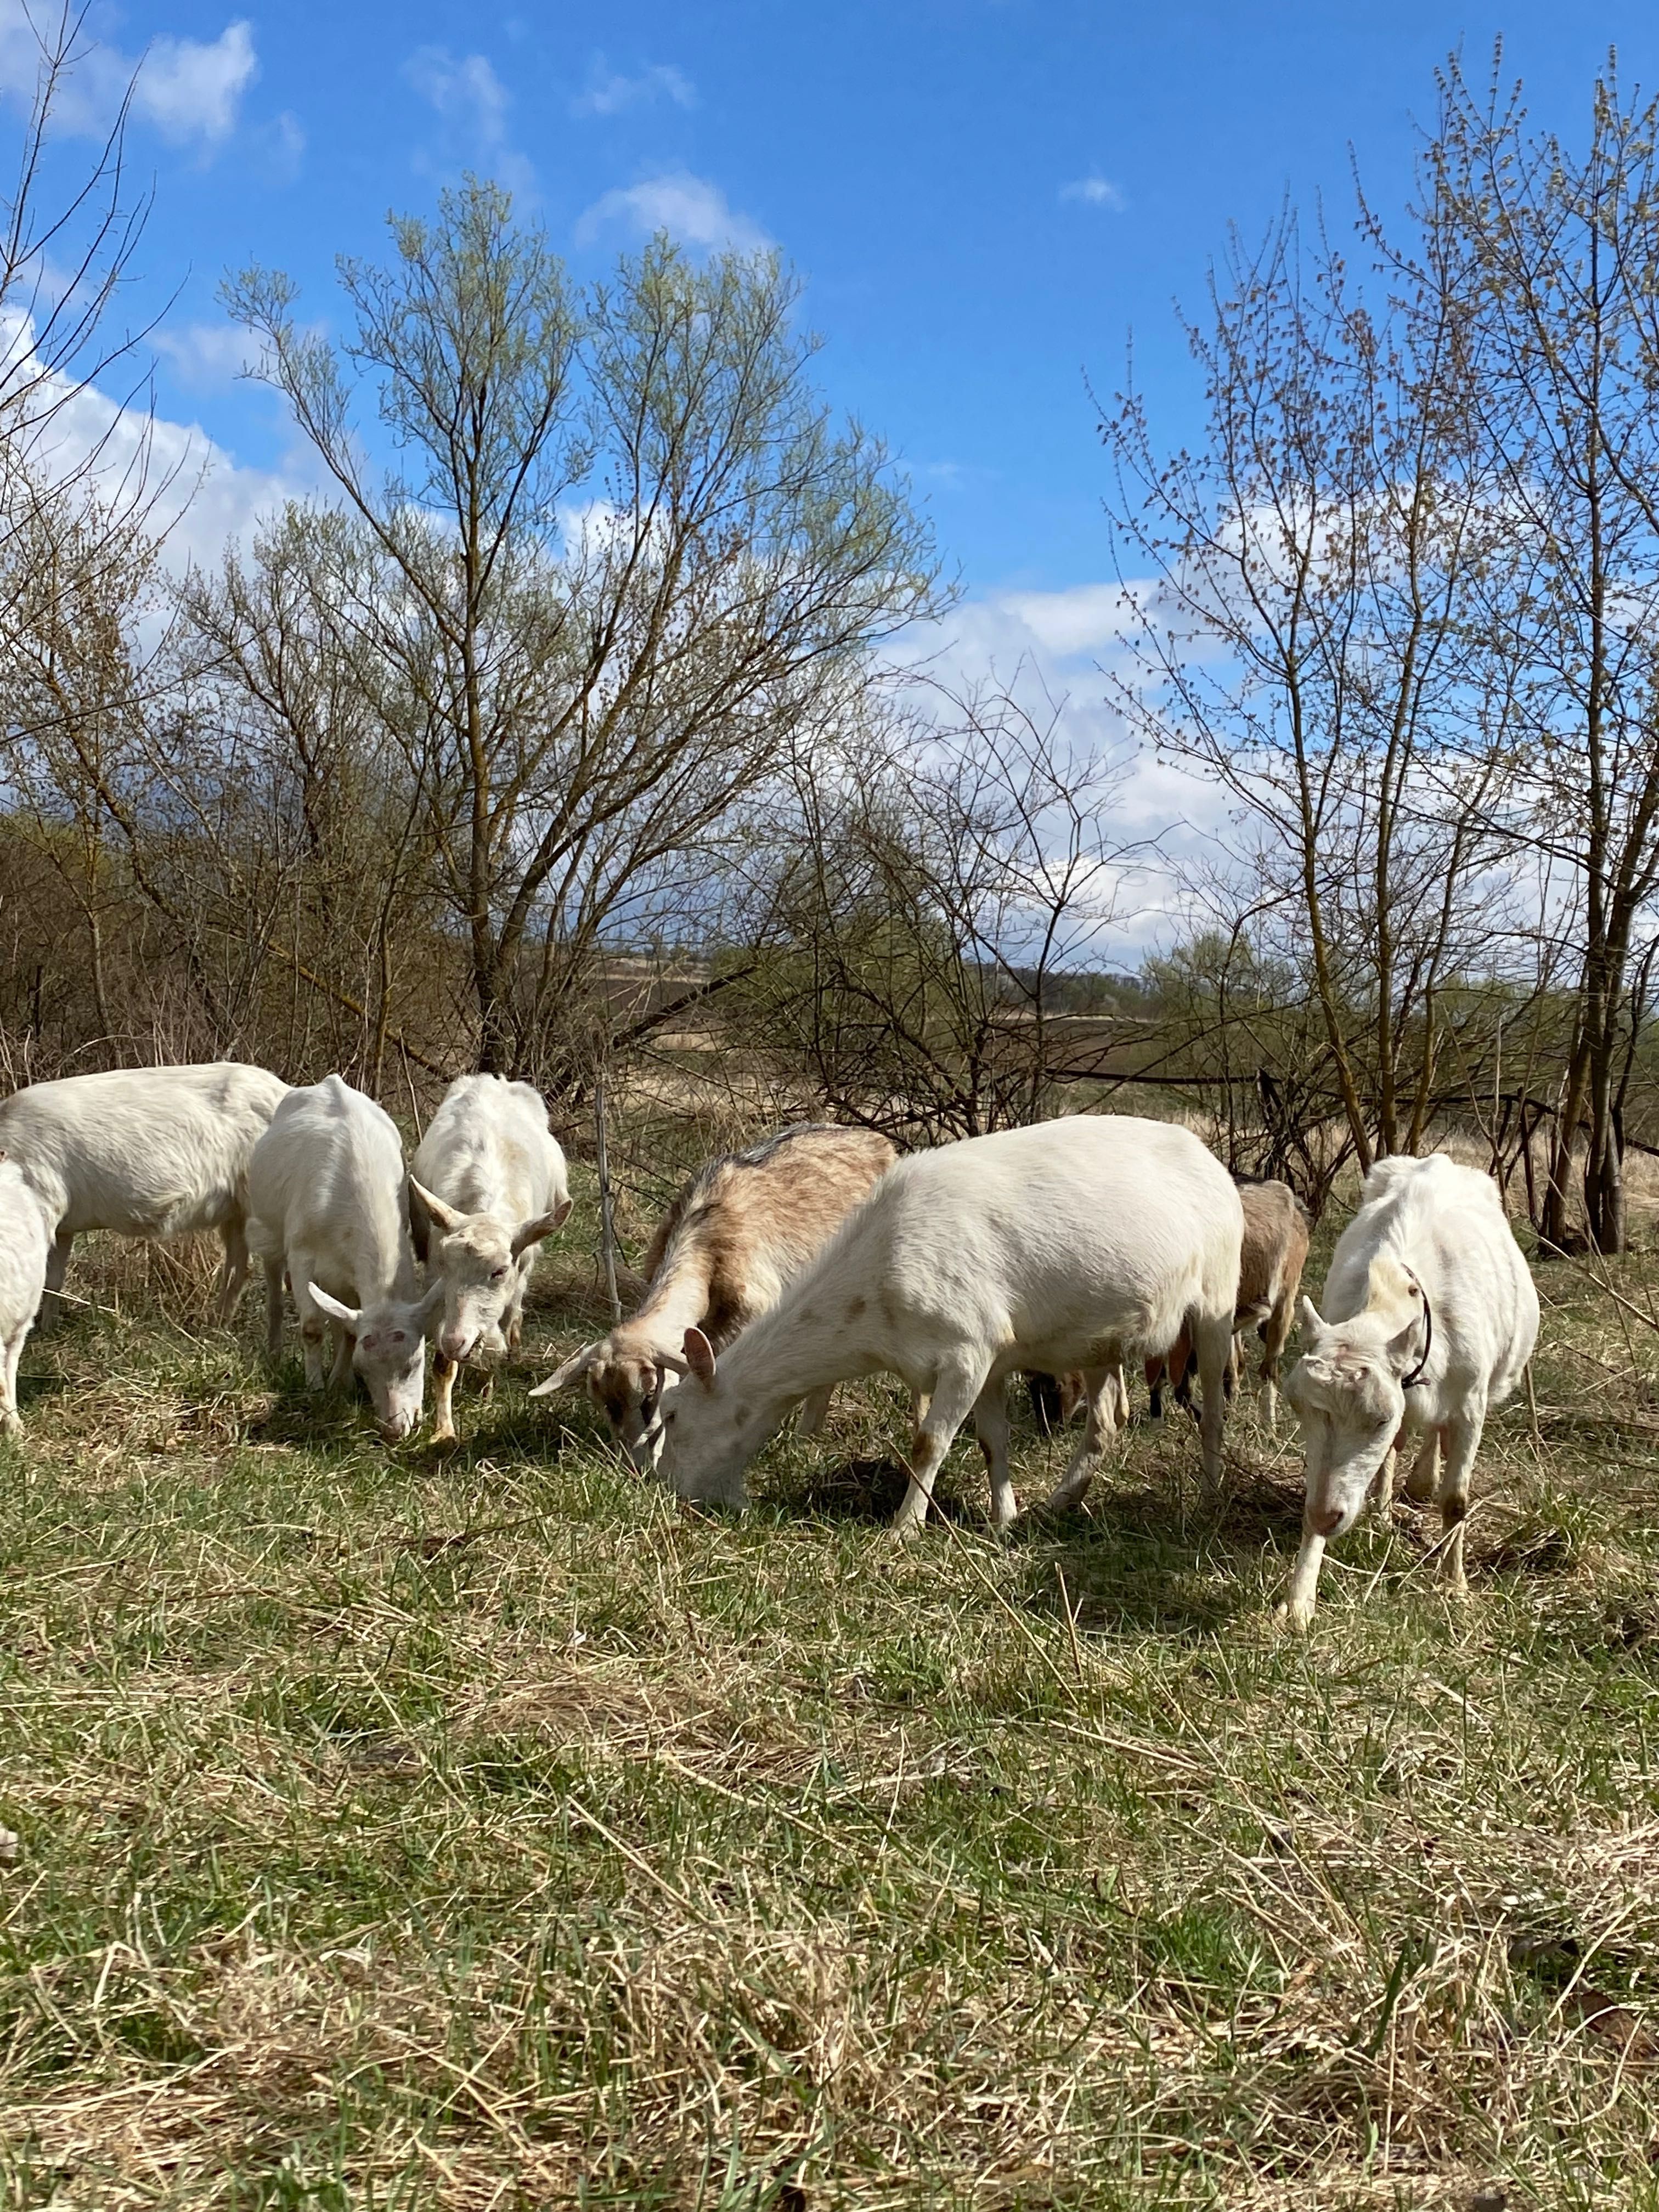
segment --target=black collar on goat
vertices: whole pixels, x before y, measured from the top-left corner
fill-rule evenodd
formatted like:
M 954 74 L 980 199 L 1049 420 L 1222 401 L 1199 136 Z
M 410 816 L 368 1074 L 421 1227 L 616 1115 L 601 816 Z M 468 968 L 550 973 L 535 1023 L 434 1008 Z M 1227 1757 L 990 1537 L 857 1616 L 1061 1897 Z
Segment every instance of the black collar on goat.
M 1423 1301 L 1425 1332 L 1422 1352 L 1413 1370 L 1402 1379 L 1401 1387 L 1404 1391 L 1420 1385 L 1433 1343 L 1433 1317 L 1431 1307 L 1425 1290 L 1412 1271 L 1406 1269 Z

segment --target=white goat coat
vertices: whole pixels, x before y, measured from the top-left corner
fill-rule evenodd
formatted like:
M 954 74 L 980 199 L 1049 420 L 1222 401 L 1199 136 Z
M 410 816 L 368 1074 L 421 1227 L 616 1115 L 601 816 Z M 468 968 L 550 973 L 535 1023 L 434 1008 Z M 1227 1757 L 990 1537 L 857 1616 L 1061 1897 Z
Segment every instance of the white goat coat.
M 454 1365 L 483 1350 L 499 1353 L 519 1343 L 523 1308 L 542 1239 L 569 1212 L 565 1156 L 549 1129 L 544 1100 L 533 1086 L 488 1073 L 460 1077 L 452 1084 L 411 1161 L 416 1239 L 432 1282 L 441 1285 L 443 1316 L 437 1332 L 435 1440 L 453 1440 Z
M 285 1267 L 301 1323 L 308 1382 L 321 1385 L 324 1335 L 335 1345 L 332 1382 L 343 1382 L 353 1361 L 368 1388 L 383 1431 L 392 1441 L 408 1434 L 419 1418 L 424 1388 L 424 1333 L 442 1292 L 419 1297 L 410 1231 L 402 1146 L 398 1127 L 379 1105 L 333 1073 L 316 1085 L 288 1093 L 250 1163 L 249 1243 L 265 1266 L 270 1297 L 269 1350 L 273 1360 L 281 1355 L 283 1275 Z M 336 1303 L 337 1311 L 318 1304 L 318 1294 Z
M 249 1159 L 288 1085 L 265 1069 L 234 1061 L 186 1066 L 138 1067 L 84 1074 L 30 1085 L 0 1103 L 0 1149 L 16 1162 L 36 1194 L 56 1248 L 49 1258 L 47 1287 L 59 1289 L 74 1237 L 92 1230 L 159 1239 L 217 1229 L 226 1246 L 221 1310 L 228 1312 L 246 1272 L 244 1237 Z
M 21 1425 L 16 1409 L 16 1377 L 19 1358 L 44 1295 L 49 1243 L 47 1229 L 38 1197 L 15 1162 L 0 1160 L 0 1431 L 14 1434 Z
M 1463 1585 L 1462 1528 L 1470 1473 L 1487 1411 L 1513 1393 L 1532 1354 L 1540 1322 L 1537 1294 L 1491 1177 L 1438 1154 L 1422 1158 L 1396 1156 L 1376 1162 L 1364 1181 L 1359 1209 L 1339 1241 L 1328 1276 L 1322 1315 L 1303 1302 L 1304 1350 L 1287 1389 L 1302 1419 L 1307 1459 L 1304 1540 L 1285 1609 L 1298 1627 L 1310 1620 L 1323 1544 L 1352 1526 L 1375 1483 L 1389 1501 L 1395 1449 L 1413 1438 L 1426 1438 L 1424 1461 L 1410 1487 L 1426 1495 L 1441 1448 L 1447 1459 L 1439 1493 L 1448 1539 L 1441 1571 L 1458 1588 Z
M 1083 1371 L 1091 1382 L 1091 1423 L 1060 1492 L 1079 1496 L 1100 1438 L 1095 1406 L 1126 1358 L 1168 1349 L 1186 1321 L 1193 1327 L 1205 1383 L 1206 1468 L 1218 1478 L 1222 1375 L 1231 1343 L 1243 1228 L 1242 1203 L 1230 1175 L 1192 1133 L 1178 1126 L 1126 1117 L 1086 1115 L 958 1142 L 898 1161 L 770 1312 L 754 1321 L 721 1357 L 713 1385 L 690 1379 L 665 1398 L 662 1474 L 683 1495 L 742 1500 L 742 1468 L 789 1405 L 823 1387 L 860 1374 L 891 1370 L 932 1401 L 919 1431 L 911 1492 L 895 1527 L 908 1530 L 924 1518 L 932 1474 L 960 1422 L 972 1409 L 991 1470 L 997 1520 L 1012 1517 L 1000 1385 L 1012 1370 Z
M 376 1103 L 332 1073 L 316 1085 L 289 1091 L 254 1151 L 249 1170 L 249 1245 L 267 1266 L 285 1262 L 299 1304 L 302 1280 L 359 1308 L 416 1296 L 416 1275 L 408 1224 L 402 1140 L 395 1123 Z
M 1427 1296 L 1433 1319 L 1433 1341 L 1421 1382 L 1407 1395 L 1407 1427 L 1415 1431 L 1441 1425 L 1464 1411 L 1477 1396 L 1484 1405 L 1498 1405 L 1516 1389 L 1535 1343 L 1540 1319 L 1537 1293 L 1491 1176 L 1440 1153 L 1419 1158 L 1396 1155 L 1376 1162 L 1364 1182 L 1359 1210 L 1338 1240 L 1326 1281 L 1320 1314 L 1328 1328 L 1352 1319 L 1366 1307 L 1372 1262 L 1386 1253 L 1410 1269 Z
M 452 1083 L 410 1162 L 414 1179 L 464 1214 L 490 1213 L 511 1224 L 557 1209 L 568 1197 L 566 1156 L 549 1129 L 545 1102 L 534 1085 L 489 1074 L 460 1076 Z

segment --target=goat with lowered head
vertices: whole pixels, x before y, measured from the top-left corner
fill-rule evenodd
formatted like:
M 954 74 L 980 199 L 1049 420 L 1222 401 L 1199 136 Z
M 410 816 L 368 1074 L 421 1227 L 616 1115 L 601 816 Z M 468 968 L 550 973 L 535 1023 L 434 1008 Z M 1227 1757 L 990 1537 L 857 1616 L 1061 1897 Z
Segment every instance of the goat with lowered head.
M 453 1441 L 453 1391 L 458 1365 L 486 1352 L 518 1348 L 524 1304 L 540 1243 L 562 1224 L 571 1210 L 564 1154 L 549 1128 L 545 1103 L 533 1085 L 488 1073 L 459 1077 L 451 1085 L 416 1151 L 411 1164 L 412 1224 L 416 1253 L 443 1287 L 443 1310 L 435 1337 L 434 1442 Z
M 1364 1180 L 1359 1209 L 1338 1243 L 1325 1286 L 1323 1318 L 1304 1297 L 1300 1311 L 1306 1346 L 1286 1382 L 1285 1395 L 1301 1421 L 1306 1459 L 1304 1534 L 1283 1613 L 1293 1627 L 1306 1627 L 1313 1617 L 1321 1561 L 1328 1540 L 1347 1533 L 1374 1490 L 1385 1510 L 1392 1499 L 1395 1454 L 1411 1441 L 1419 1446 L 1407 1493 L 1421 1499 L 1437 1491 L 1444 1535 L 1440 1572 L 1455 1591 L 1467 1589 L 1462 1538 L 1472 1469 L 1487 1413 L 1514 1390 L 1534 1350 L 1540 1316 L 1536 1292 L 1491 1178 L 1443 1155 L 1380 1160 Z
M 281 1356 L 284 1272 L 299 1315 L 307 1382 L 315 1389 L 324 1383 L 324 1339 L 333 1340 L 332 1385 L 343 1384 L 353 1366 L 366 1383 L 383 1436 L 393 1443 L 410 1434 L 419 1420 L 423 1399 L 425 1337 L 444 1301 L 441 1280 L 421 1292 L 416 1280 L 401 1139 L 395 1124 L 378 1104 L 332 1073 L 317 1085 L 288 1091 L 250 1160 L 248 1241 L 265 1267 L 270 1300 L 268 1350 L 273 1362 Z
M 538 1397 L 582 1382 L 636 1466 L 648 1470 L 660 1445 L 656 1413 L 669 1376 L 684 1372 L 684 1340 L 696 1328 L 717 1353 L 772 1306 L 891 1165 L 897 1155 L 888 1139 L 871 1131 L 835 1125 L 796 1125 L 747 1150 L 705 1165 L 681 1190 L 658 1229 L 644 1264 L 650 1287 L 637 1313 L 569 1358 L 530 1395 Z M 805 1425 L 822 1420 L 828 1389 L 812 1395 Z
M 1206 1482 L 1219 1485 L 1223 1373 L 1231 1341 L 1243 1222 L 1238 1194 L 1225 1170 L 1190 1132 L 1171 1124 L 1105 1115 L 1062 1120 L 962 1141 L 902 1159 L 775 1307 L 750 1325 L 720 1358 L 699 1328 L 687 1329 L 683 1347 L 689 1377 L 663 1395 L 661 1474 L 683 1498 L 744 1503 L 744 1470 L 792 1404 L 842 1380 L 881 1371 L 898 1374 L 927 1407 L 916 1427 L 908 1490 L 892 1527 L 902 1536 L 922 1526 L 936 1473 L 960 1425 L 971 1413 L 989 1473 L 994 1522 L 1005 1528 L 1014 1517 L 1004 1381 L 1012 1371 L 1082 1372 L 1090 1407 L 1087 1427 L 1050 1505 L 1070 1505 L 1083 1495 L 1116 1414 L 1118 1370 L 1125 1358 L 1170 1342 L 1185 1319 L 1194 1334 L 1204 1392 L 1203 1453 Z

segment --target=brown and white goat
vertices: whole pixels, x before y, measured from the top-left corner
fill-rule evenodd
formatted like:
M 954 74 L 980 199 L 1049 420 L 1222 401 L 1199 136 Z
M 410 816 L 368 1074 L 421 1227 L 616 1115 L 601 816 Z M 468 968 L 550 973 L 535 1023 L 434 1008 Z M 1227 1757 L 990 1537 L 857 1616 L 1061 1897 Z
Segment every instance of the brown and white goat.
M 1239 1185 L 1244 1227 L 1229 1381 L 1230 1393 L 1241 1378 L 1243 1333 L 1256 1327 L 1265 1346 L 1261 1370 L 1265 1416 L 1269 1431 L 1276 1431 L 1278 1384 L 1281 1358 L 1296 1317 L 1296 1303 L 1309 1250 L 1310 1226 L 1305 1209 L 1286 1184 L 1272 1181 Z M 1170 1382 L 1178 1403 L 1189 1406 L 1193 1357 L 1185 1329 L 1164 1356 L 1146 1360 L 1146 1371 L 1154 1418 L 1162 1415 L 1162 1389 Z
M 705 1166 L 679 1193 L 657 1231 L 644 1265 L 650 1288 L 637 1313 L 569 1358 L 530 1395 L 539 1397 L 583 1382 L 636 1467 L 649 1469 L 660 1446 L 654 1417 L 667 1376 L 684 1372 L 683 1346 L 687 1330 L 696 1328 L 719 1352 L 753 1320 L 769 1310 L 896 1160 L 895 1147 L 881 1135 L 848 1126 L 795 1124 L 745 1152 L 723 1157 Z M 808 1401 L 803 1426 L 820 1423 L 829 1394 L 824 1390 Z

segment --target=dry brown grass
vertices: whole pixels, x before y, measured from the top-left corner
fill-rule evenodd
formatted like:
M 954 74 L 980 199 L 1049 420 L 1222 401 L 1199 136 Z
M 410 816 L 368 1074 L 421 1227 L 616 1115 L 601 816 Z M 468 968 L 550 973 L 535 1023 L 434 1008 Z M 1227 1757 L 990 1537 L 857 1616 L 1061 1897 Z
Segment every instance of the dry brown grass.
M 1608 1291 L 1571 1265 L 1548 1268 L 1536 1455 L 1523 1407 L 1496 1422 L 1478 1479 L 1468 1604 L 1442 1599 L 1416 1517 L 1347 1540 L 1306 1646 L 1271 1626 L 1297 1516 L 1294 1453 L 1241 1419 L 1230 1431 L 1234 1502 L 1218 1522 L 1197 1516 L 1194 1445 L 1183 1425 L 1139 1428 L 1086 1513 L 996 1546 L 984 1531 L 977 1461 L 952 1458 L 951 1516 L 900 1558 L 881 1548 L 878 1518 L 896 1496 L 897 1403 L 878 1390 L 844 1401 L 821 1443 L 774 1447 L 744 1523 L 678 1513 L 614 1463 L 581 1405 L 530 1407 L 520 1377 L 465 1407 L 459 1453 L 382 1452 L 356 1410 L 308 1403 L 290 1371 L 271 1388 L 243 1340 L 163 1321 L 129 1261 L 94 1260 L 75 1280 L 94 1304 L 27 1360 L 27 1444 L 6 1460 L 0 1820 L 21 1841 L 1 1873 L 0 2202 L 32 2206 L 849 2206 L 1614 2207 L 1659 2206 L 1659 1337 L 1645 1323 L 1650 1263 L 1621 1262 Z M 579 1259 L 546 1268 L 538 1328 L 562 1346 L 592 1325 L 592 1272 Z M 1062 1447 L 1027 1432 L 1016 1465 L 1025 1496 L 1043 1488 Z M 208 1271 L 186 1256 L 167 1291 L 202 1310 Z

